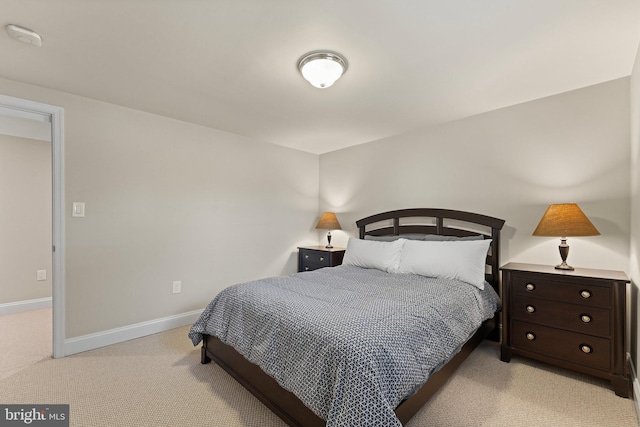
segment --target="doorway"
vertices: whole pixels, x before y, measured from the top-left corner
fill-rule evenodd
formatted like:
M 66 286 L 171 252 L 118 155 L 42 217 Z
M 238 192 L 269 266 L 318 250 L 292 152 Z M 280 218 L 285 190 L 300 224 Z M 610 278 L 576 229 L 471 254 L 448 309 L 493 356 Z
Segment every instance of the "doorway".
M 7 96 L 0 94 L 0 115 L 49 122 L 51 129 L 51 166 L 52 188 L 52 266 L 51 276 L 52 298 L 52 340 L 53 344 L 52 353 L 54 358 L 65 357 L 65 315 L 64 249 L 64 177 L 63 138 L 64 110 L 60 107 Z

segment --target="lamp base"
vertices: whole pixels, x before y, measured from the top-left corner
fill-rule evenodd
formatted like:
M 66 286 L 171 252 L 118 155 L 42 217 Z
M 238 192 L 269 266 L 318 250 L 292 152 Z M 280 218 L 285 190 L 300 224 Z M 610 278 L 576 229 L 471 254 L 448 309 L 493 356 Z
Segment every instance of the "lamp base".
M 569 265 L 565 263 L 567 262 L 564 262 L 560 264 L 555 266 L 555 269 L 565 270 L 569 270 L 570 271 L 574 270 L 574 267 L 573 267 Z
M 331 237 L 331 232 L 329 229 L 327 236 L 328 242 L 325 248 L 330 249 L 334 248 L 333 247 L 331 244 L 331 240 L 332 236 Z
M 569 246 L 566 242 L 566 237 L 562 237 L 561 239 L 561 243 L 559 246 L 559 251 L 561 256 L 562 262 L 561 264 L 555 266 L 555 269 L 566 270 L 570 270 L 568 271 L 574 270 L 574 268 L 566 263 L 566 260 L 568 256 L 569 250 Z

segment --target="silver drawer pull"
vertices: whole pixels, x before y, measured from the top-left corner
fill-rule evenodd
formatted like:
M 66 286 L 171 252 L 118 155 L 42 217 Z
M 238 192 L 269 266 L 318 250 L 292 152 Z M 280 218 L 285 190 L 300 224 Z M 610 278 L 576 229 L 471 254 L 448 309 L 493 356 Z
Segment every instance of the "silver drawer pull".
M 305 266 L 305 271 L 308 271 L 309 269 L 309 267 L 307 266 Z
M 590 323 L 592 321 L 592 317 L 590 315 L 586 314 L 582 314 L 581 317 L 581 321 L 584 323 Z
M 580 296 L 585 299 L 587 299 L 591 297 L 591 292 L 587 290 L 583 290 L 580 292 Z
M 535 285 L 531 283 L 527 283 L 526 286 L 526 290 L 531 291 L 535 290 Z
M 309 255 L 305 255 L 305 259 L 309 259 Z
M 586 354 L 589 354 L 593 352 L 593 350 L 591 346 L 584 344 L 583 343 L 580 347 L 581 351 Z
M 535 307 L 531 305 L 527 305 L 526 308 L 527 312 L 529 313 L 533 313 L 537 310 L 536 309 Z
M 324 257 L 320 257 L 320 261 L 324 261 Z
M 530 332 L 527 332 L 526 334 L 526 338 L 531 341 L 534 341 L 536 338 L 535 334 Z

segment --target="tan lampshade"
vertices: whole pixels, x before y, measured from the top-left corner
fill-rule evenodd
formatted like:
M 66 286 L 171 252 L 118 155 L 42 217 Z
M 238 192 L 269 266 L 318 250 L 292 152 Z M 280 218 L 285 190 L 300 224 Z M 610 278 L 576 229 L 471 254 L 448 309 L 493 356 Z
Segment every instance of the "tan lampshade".
M 553 204 L 549 206 L 533 233 L 533 236 L 567 237 L 588 236 L 592 236 L 601 235 L 595 227 L 582 211 L 577 204 L 573 203 L 567 204 Z
M 336 230 L 341 230 L 341 227 L 335 213 L 331 212 L 324 212 L 322 215 L 315 228 L 317 229 Z

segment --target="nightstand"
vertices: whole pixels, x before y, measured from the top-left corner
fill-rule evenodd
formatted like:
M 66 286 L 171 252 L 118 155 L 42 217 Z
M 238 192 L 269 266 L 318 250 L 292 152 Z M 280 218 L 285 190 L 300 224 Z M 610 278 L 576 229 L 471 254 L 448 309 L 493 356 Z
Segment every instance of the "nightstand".
M 630 380 L 625 359 L 626 285 L 630 280 L 624 272 L 616 271 L 577 268 L 572 271 L 558 270 L 551 266 L 516 263 L 510 263 L 502 267 L 502 287 L 503 321 L 501 353 L 501 360 L 508 363 L 513 355 L 523 356 L 609 380 L 616 394 L 628 398 L 630 391 Z
M 312 246 L 310 247 L 299 247 L 298 266 L 298 272 L 310 271 L 325 267 L 333 267 L 341 264 L 344 256 L 345 250 L 344 248 L 326 248 L 323 246 Z

